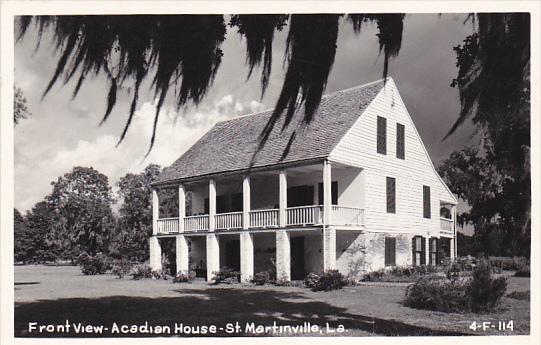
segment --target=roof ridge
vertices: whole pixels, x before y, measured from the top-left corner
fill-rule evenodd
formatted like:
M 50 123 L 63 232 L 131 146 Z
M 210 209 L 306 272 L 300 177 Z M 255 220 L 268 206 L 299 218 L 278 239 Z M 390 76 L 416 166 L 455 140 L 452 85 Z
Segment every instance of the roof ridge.
M 349 88 L 338 90 L 332 92 L 327 94 L 324 94 L 321 99 L 327 98 L 343 92 L 351 91 L 367 87 L 373 85 L 371 84 L 376 84 L 385 80 L 390 81 L 394 80 L 390 76 L 386 78 L 381 78 L 377 80 L 367 83 L 359 85 L 354 86 Z M 270 111 L 274 110 L 274 108 L 268 108 L 263 110 L 256 112 L 237 116 L 227 119 L 219 121 L 215 124 L 218 124 L 250 116 L 262 115 L 267 113 Z

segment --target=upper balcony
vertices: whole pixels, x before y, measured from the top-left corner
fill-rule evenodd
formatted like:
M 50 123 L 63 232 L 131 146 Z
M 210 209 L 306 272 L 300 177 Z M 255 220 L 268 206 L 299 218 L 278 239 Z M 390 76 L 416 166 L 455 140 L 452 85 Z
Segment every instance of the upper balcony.
M 159 203 L 157 191 L 153 192 L 154 234 L 170 234 L 186 232 L 232 231 L 244 229 L 257 230 L 328 225 L 359 228 L 364 226 L 364 178 L 362 169 L 333 163 L 332 171 L 330 163 L 291 167 L 285 170 L 256 172 L 249 175 L 237 175 L 221 176 L 211 179 L 187 182 L 178 186 L 178 217 L 159 217 Z

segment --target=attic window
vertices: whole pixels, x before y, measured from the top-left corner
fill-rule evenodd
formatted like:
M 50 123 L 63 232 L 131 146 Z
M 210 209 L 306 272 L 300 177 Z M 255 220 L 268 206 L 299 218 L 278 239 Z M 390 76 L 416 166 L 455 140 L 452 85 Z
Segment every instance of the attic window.
M 405 128 L 403 124 L 397 123 L 396 132 L 396 157 L 400 159 L 405 159 Z
M 378 116 L 377 119 L 377 153 L 384 154 L 386 154 L 386 118 L 385 118 Z

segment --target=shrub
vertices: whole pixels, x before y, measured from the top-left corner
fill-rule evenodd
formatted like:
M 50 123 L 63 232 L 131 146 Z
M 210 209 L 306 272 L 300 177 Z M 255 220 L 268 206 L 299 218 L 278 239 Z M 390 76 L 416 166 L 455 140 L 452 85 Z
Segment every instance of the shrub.
M 516 271 L 525 266 L 529 265 L 529 260 L 525 257 L 498 257 L 492 256 L 488 258 L 489 262 L 492 267 L 497 267 L 502 270 Z
M 514 276 L 517 277 L 530 277 L 530 267 L 528 266 L 524 266 L 515 272 Z
M 186 283 L 190 282 L 194 280 L 196 276 L 196 272 L 194 271 L 183 272 L 179 271 L 176 275 L 173 280 L 173 283 Z
M 133 265 L 130 261 L 123 259 L 119 259 L 121 260 L 115 260 L 112 266 L 111 273 L 117 276 L 119 279 L 124 277 L 124 276 L 129 274 Z
M 236 283 L 240 282 L 240 272 L 228 268 L 224 268 L 220 270 L 215 272 L 214 271 L 214 276 L 212 280 L 215 285 L 222 283 L 229 284 Z
M 431 277 L 421 277 L 416 283 L 409 286 L 406 291 L 405 305 L 414 308 L 434 310 L 448 312 L 458 312 L 468 308 L 469 302 L 466 292 L 466 286 L 468 285 L 461 280 L 454 280 L 434 279 Z
M 164 270 L 160 269 L 156 270 L 152 270 L 151 273 L 151 277 L 152 279 L 161 280 L 167 280 L 167 276 Z
M 338 289 L 342 289 L 347 283 L 343 275 L 337 270 L 328 270 L 321 275 L 316 285 L 312 290 L 317 291 L 329 291 Z
M 414 282 L 421 277 L 434 274 L 437 272 L 437 268 L 433 266 L 420 265 L 418 266 L 396 266 L 384 268 L 364 274 L 361 278 L 361 281 L 368 282 Z
M 466 292 L 470 300 L 472 311 L 483 311 L 492 310 L 497 303 L 499 302 L 506 292 L 507 284 L 505 277 L 501 277 L 494 279 L 492 277 L 492 270 L 490 264 L 487 260 L 480 260 L 474 269 L 473 273 L 473 277 L 469 286 Z
M 152 278 L 152 270 L 148 264 L 138 264 L 133 266 L 130 272 L 131 277 L 135 280 L 146 279 Z
M 252 281 L 254 283 L 257 285 L 263 285 L 267 284 L 271 282 L 270 275 L 271 274 L 267 271 L 263 271 L 255 274 Z
M 111 269 L 111 263 L 109 259 L 103 254 L 99 253 L 94 256 L 88 255 L 87 253 L 83 253 L 78 257 L 78 262 L 81 267 L 81 272 L 85 275 L 91 275 L 104 274 Z
M 308 288 L 315 288 L 319 281 L 320 277 L 318 274 L 314 273 L 310 273 L 305 277 L 304 282 L 304 286 Z
M 520 300 L 530 300 L 530 291 L 514 291 L 506 295 L 506 297 L 515 299 Z
M 277 286 L 281 286 L 285 287 L 290 286 L 292 285 L 291 281 L 285 278 L 279 278 L 281 279 L 276 279 L 275 284 Z

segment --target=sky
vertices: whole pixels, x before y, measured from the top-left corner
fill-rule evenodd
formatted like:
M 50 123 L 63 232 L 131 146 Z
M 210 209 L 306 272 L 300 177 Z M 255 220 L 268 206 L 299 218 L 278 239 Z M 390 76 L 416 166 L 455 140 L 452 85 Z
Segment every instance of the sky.
M 23 213 L 51 192 L 51 182 L 69 171 L 75 166 L 90 166 L 107 175 L 114 191 L 119 178 L 129 172 L 138 173 L 152 162 L 167 167 L 218 121 L 273 107 L 281 89 L 284 73 L 283 61 L 287 28 L 276 34 L 273 49 L 273 64 L 268 89 L 262 99 L 258 68 L 247 81 L 248 68 L 245 62 L 245 43 L 235 29 L 228 28 L 226 39 L 222 46 L 224 56 L 214 82 L 207 96 L 198 107 L 189 106 L 177 112 L 171 98 L 161 113 L 155 145 L 149 156 L 145 158 L 150 142 L 154 112 L 154 94 L 145 91 L 140 96 L 135 118 L 124 141 L 115 147 L 126 120 L 131 100 L 129 90 L 123 90 L 118 94 L 117 104 L 108 120 L 99 127 L 105 108 L 108 85 L 104 77 L 88 78 L 77 97 L 72 99 L 73 83 L 59 83 L 42 99 L 42 94 L 54 71 L 58 59 L 50 36 L 44 35 L 37 50 L 36 30 L 32 29 L 15 47 L 15 84 L 22 89 L 32 115 L 15 126 L 15 207 Z M 461 43 L 473 30 L 471 23 L 464 24 L 465 14 L 410 14 L 405 17 L 402 45 L 399 55 L 390 62 L 389 74 L 394 80 L 431 158 L 436 166 L 452 152 L 470 143 L 474 128 L 469 121 L 444 142 L 442 139 L 458 116 L 460 105 L 457 90 L 449 86 L 457 71 L 453 47 Z M 336 58 L 326 88 L 326 93 L 374 81 L 382 77 L 383 58 L 379 53 L 376 25 L 365 25 L 359 35 L 355 34 L 350 23 L 343 20 L 340 24 Z M 148 90 L 148 83 L 141 90 Z

